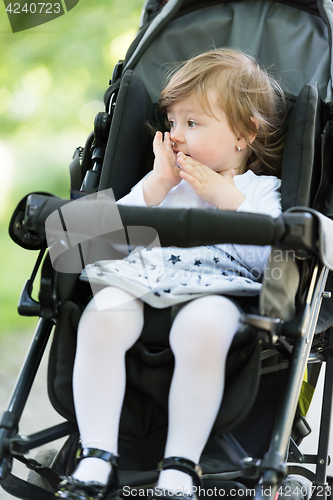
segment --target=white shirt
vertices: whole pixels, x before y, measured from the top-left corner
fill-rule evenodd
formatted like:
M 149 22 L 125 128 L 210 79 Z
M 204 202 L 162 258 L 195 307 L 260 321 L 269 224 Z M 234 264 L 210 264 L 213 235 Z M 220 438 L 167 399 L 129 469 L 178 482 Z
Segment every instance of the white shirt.
M 236 212 L 242 212 L 259 213 L 269 215 L 273 217 L 278 217 L 281 212 L 281 195 L 280 190 L 281 184 L 281 180 L 274 176 L 257 176 L 253 171 L 249 170 L 245 173 L 240 175 L 236 175 L 233 179 L 236 187 L 243 195 L 245 199 L 238 208 Z M 179 184 L 170 190 L 165 199 L 158 207 L 165 208 L 187 208 L 218 209 L 200 198 L 186 181 L 182 180 Z M 245 266 L 258 269 L 262 272 L 269 255 L 270 247 L 250 246 L 227 244 L 215 245 L 237 259 L 241 258 Z M 116 202 L 121 205 L 142 206 L 147 206 L 144 199 L 142 183 L 147 176 L 133 187 L 130 193 Z

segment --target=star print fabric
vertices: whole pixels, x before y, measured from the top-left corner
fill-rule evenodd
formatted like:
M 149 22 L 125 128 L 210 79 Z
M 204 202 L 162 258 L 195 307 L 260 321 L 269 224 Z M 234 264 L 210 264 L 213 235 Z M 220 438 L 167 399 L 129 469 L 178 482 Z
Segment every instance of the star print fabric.
M 257 295 L 261 287 L 258 270 L 245 268 L 243 263 L 216 246 L 202 246 L 191 248 L 179 248 L 175 247 L 165 248 L 151 248 L 135 250 L 121 261 L 102 261 L 86 266 L 80 278 L 94 283 L 114 286 L 126 290 L 150 305 L 157 308 L 163 308 L 208 294 L 226 294 L 238 296 L 249 295 Z

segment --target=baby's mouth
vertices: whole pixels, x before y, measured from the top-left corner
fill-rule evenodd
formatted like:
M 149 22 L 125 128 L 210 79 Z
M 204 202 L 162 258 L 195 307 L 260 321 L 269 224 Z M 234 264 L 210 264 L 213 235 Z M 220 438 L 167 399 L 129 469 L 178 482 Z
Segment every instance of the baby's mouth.
M 177 166 L 180 170 L 182 168 L 179 164 L 177 160 L 177 155 L 179 151 L 178 150 L 174 150 L 175 157 L 176 161 L 176 168 Z
M 177 156 L 178 153 L 181 153 L 185 155 L 186 156 L 191 157 L 191 155 L 184 153 L 180 152 L 182 151 L 177 150 L 173 150 L 174 154 Z

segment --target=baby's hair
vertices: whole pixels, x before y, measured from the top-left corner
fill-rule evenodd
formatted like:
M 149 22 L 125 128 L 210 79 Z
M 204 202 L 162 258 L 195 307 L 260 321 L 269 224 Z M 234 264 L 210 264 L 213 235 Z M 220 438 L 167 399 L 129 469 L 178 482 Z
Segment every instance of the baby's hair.
M 282 111 L 285 106 L 284 92 L 278 82 L 263 69 L 259 65 L 254 58 L 234 49 L 228 48 L 219 48 L 201 54 L 189 60 L 173 75 L 160 95 L 158 104 L 160 109 L 165 112 L 173 104 L 188 97 L 193 93 L 197 94 L 203 107 L 207 112 L 216 117 L 210 101 L 208 91 L 216 91 L 217 104 L 226 114 L 229 125 L 236 137 L 245 137 L 249 150 L 247 168 L 258 174 L 275 175 L 280 175 L 283 144 L 281 139 L 282 135 Z M 255 134 L 257 135 L 251 144 L 249 138 Z

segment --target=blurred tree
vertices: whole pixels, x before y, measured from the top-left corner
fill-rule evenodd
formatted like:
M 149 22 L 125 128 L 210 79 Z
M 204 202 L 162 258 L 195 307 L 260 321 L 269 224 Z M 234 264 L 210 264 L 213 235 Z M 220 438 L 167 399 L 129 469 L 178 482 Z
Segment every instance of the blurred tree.
M 87 136 L 92 129 L 95 114 L 103 109 L 103 97 L 116 62 L 123 58 L 138 29 L 143 0 L 82 0 L 67 13 L 45 24 L 16 33 L 12 32 L 4 3 L 0 1 L 0 36 L 1 44 L 0 67 L 0 242 L 1 246 L 0 295 L 1 320 L 0 332 L 20 328 L 28 320 L 17 317 L 16 306 L 20 290 L 31 269 L 36 256 L 35 252 L 28 252 L 16 246 L 7 235 L 9 218 L 19 199 L 30 191 L 48 191 L 63 197 L 69 197 L 69 179 L 68 166 L 75 148 L 84 144 Z

